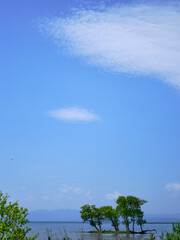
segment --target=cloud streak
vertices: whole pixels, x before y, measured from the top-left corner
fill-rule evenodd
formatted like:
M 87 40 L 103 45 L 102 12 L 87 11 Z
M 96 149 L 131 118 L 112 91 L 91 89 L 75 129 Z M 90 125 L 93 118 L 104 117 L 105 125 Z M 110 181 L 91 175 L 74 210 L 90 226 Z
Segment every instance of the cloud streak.
M 52 111 L 48 112 L 49 116 L 53 117 L 57 119 L 69 122 L 87 122 L 98 121 L 100 119 L 99 116 L 83 108 L 75 107 L 71 107 L 67 108 L 62 108 Z
M 116 190 L 115 192 L 106 194 L 106 198 L 109 200 L 117 200 L 118 197 L 122 195 L 118 192 Z
M 180 183 L 169 183 L 166 185 L 166 189 L 170 191 L 180 191 Z
M 56 199 L 57 201 L 61 201 L 64 198 L 71 200 L 73 196 L 78 195 L 80 195 L 82 192 L 83 191 L 82 188 L 78 187 L 75 187 L 67 185 L 62 185 L 59 189 L 59 190 L 56 195 Z
M 99 10 L 80 10 L 75 12 L 72 16 L 65 18 L 59 17 L 45 20 L 41 26 L 51 35 L 58 45 L 63 46 L 72 54 L 83 57 L 90 62 L 115 72 L 120 72 L 136 74 L 152 74 L 158 76 L 164 81 L 176 86 L 180 86 L 180 69 L 179 65 L 180 59 L 180 5 L 163 5 L 159 6 L 147 4 L 139 4 L 135 5 L 126 5 L 106 8 Z

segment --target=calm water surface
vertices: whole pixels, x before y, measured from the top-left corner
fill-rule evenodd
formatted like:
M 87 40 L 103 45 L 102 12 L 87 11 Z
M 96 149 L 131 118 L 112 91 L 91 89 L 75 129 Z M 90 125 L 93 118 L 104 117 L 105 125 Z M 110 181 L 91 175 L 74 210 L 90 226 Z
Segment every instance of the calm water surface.
M 142 240 L 146 237 L 148 237 L 148 234 L 144 235 L 129 235 L 123 234 L 125 235 L 109 234 L 88 234 L 87 232 L 94 229 L 87 223 L 71 222 L 32 222 L 27 225 L 32 229 L 29 235 L 32 236 L 37 233 L 39 233 L 39 235 L 38 240 L 47 240 L 48 236 L 48 235 L 52 236 L 52 240 L 62 239 L 67 236 L 73 239 L 74 240 L 79 240 L 77 239 L 84 240 Z M 158 232 L 156 233 L 159 234 L 163 231 L 171 231 L 172 227 L 172 224 L 145 224 L 144 226 L 144 230 L 150 229 L 154 229 Z M 111 224 L 107 223 L 103 225 L 103 229 L 107 230 L 112 229 Z M 120 230 L 125 230 L 124 226 L 120 226 Z M 137 228 L 137 225 L 135 231 L 140 231 L 138 226 Z

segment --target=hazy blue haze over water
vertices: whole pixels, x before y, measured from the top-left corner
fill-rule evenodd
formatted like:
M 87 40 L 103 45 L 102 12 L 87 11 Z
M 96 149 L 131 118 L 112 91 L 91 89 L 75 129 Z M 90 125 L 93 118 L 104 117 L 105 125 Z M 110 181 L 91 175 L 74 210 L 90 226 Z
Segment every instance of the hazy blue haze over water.
M 128 235 L 120 235 L 122 236 L 111 234 L 106 235 L 90 234 L 86 233 L 92 229 L 88 223 L 74 222 L 31 222 L 27 225 L 32 229 L 30 235 L 35 235 L 33 234 L 39 233 L 40 234 L 38 238 L 38 240 L 48 239 L 47 238 L 46 229 L 52 230 L 53 233 L 59 233 L 59 236 L 65 237 L 65 233 L 74 240 L 80 239 L 87 240 L 97 239 L 98 240 L 118 240 L 122 239 L 126 240 L 131 239 L 141 240 L 148 236 L 147 234 L 145 235 L 134 235 L 136 236 L 131 235 L 127 236 Z M 144 230 L 151 229 L 156 229 L 157 233 L 158 234 L 159 234 L 163 231 L 171 231 L 172 225 L 173 224 L 163 223 L 165 224 L 159 223 L 156 223 L 152 224 L 145 224 L 144 226 Z M 107 230 L 112 229 L 112 228 L 110 223 L 106 223 L 104 224 L 103 225 L 103 229 Z M 120 230 L 125 230 L 124 225 L 120 225 Z M 136 230 L 140 232 L 139 227 L 136 227 Z

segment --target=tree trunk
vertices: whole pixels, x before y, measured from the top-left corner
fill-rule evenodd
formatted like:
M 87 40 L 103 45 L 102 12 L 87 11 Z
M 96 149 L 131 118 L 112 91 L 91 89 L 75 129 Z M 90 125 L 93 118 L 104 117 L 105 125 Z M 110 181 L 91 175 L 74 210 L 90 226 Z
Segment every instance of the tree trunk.
M 119 226 L 117 224 L 115 227 L 116 232 L 117 231 L 119 231 Z
M 129 221 L 127 216 L 125 219 L 126 229 L 126 231 L 130 232 L 129 225 Z
M 133 221 L 133 233 L 134 231 L 134 219 Z
M 114 219 L 110 219 L 112 223 L 113 228 L 114 226 L 115 231 L 117 231 L 116 225 L 114 221 L 112 220 Z
M 126 231 L 129 232 L 130 232 L 129 228 L 129 224 L 126 224 Z
M 99 232 L 99 230 L 96 225 L 94 225 L 95 229 Z
M 141 226 L 140 224 L 140 228 L 143 233 L 143 231 L 142 224 Z

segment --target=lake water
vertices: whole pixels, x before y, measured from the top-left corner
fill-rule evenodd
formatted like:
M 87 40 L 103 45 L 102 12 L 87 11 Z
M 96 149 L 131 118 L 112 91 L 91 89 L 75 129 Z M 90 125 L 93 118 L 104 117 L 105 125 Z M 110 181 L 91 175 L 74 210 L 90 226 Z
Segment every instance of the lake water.
M 143 240 L 143 239 L 148 237 L 148 234 L 142 235 L 134 235 L 119 234 L 121 235 L 113 234 L 89 234 L 86 232 L 93 230 L 95 230 L 88 224 L 90 223 L 72 222 L 32 222 L 27 225 L 32 229 L 29 235 L 29 236 L 33 236 L 34 234 L 39 233 L 39 235 L 38 240 L 48 240 L 48 235 L 50 236 L 52 240 L 61 240 L 67 236 L 73 239 L 74 240 Z M 157 235 L 161 233 L 163 231 L 171 231 L 172 227 L 172 224 L 163 223 L 165 224 L 158 223 L 154 224 L 156 223 L 152 224 L 145 224 L 143 228 L 145 230 L 155 229 L 157 231 Z M 106 230 L 112 229 L 111 225 L 110 223 L 106 223 L 104 224 L 103 225 L 103 229 Z M 121 225 L 119 230 L 125 230 L 125 226 Z M 135 231 L 140 231 L 140 230 L 138 226 L 137 225 Z

